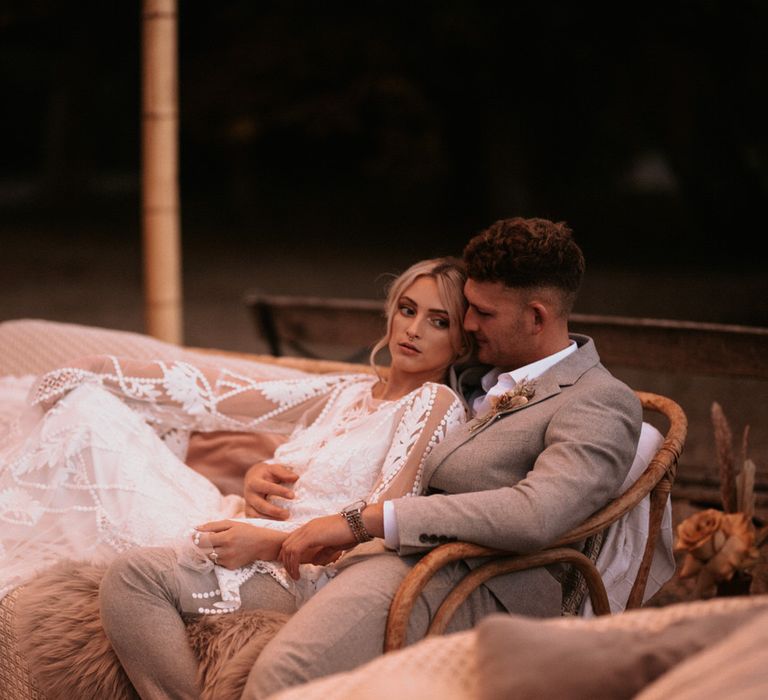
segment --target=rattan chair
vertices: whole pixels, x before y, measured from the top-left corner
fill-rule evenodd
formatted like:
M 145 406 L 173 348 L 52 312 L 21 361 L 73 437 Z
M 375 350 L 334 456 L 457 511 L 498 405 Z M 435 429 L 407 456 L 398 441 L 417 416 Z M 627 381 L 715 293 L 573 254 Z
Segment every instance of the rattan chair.
M 678 460 L 683 448 L 687 432 L 687 417 L 679 405 L 667 397 L 645 392 L 636 392 L 645 410 L 663 415 L 668 423 L 664 441 L 644 472 L 631 487 L 576 528 L 563 536 L 550 547 L 539 552 L 523 554 L 493 549 L 466 542 L 447 543 L 437 547 L 425 555 L 405 577 L 391 605 L 386 630 L 384 651 L 392 651 L 404 646 L 411 611 L 418 597 L 433 575 L 442 567 L 452 562 L 477 557 L 490 558 L 487 562 L 472 570 L 447 596 L 436 612 L 427 631 L 428 635 L 441 634 L 458 608 L 476 588 L 495 576 L 557 563 L 569 564 L 577 569 L 584 578 L 594 612 L 598 615 L 611 613 L 605 587 L 593 560 L 572 546 L 600 533 L 637 505 L 645 496 L 650 494 L 649 532 L 642 560 L 626 605 L 627 609 L 641 607 L 654 550 L 660 531 L 663 514 L 675 477 Z

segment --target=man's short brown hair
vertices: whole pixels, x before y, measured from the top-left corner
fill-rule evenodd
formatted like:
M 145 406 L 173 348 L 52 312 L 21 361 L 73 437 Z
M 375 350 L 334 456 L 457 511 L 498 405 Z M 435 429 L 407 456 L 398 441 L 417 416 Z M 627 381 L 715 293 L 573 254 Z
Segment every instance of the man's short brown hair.
M 498 221 L 471 239 L 464 249 L 463 255 L 469 278 L 479 282 L 501 282 L 509 287 L 518 288 L 551 287 L 561 290 L 568 301 L 567 306 L 571 307 L 583 278 L 585 263 L 582 251 L 573 239 L 571 230 L 564 222 L 556 223 L 545 219 L 535 218 L 526 219 L 518 217 Z

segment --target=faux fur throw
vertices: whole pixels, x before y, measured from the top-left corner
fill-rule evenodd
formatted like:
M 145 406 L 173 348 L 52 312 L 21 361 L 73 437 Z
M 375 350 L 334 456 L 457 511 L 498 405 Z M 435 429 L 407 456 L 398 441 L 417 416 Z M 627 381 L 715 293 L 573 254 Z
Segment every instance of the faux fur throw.
M 19 649 L 28 661 L 31 672 L 44 694 L 51 698 L 108 698 L 116 700 L 135 700 L 138 696 L 119 663 L 102 628 L 99 614 L 98 591 L 104 568 L 75 562 L 63 562 L 49 570 L 21 589 L 16 606 L 16 629 Z M 252 610 L 218 616 L 203 616 L 187 623 L 189 641 L 200 661 L 198 677 L 203 688 L 202 700 L 223 700 L 240 697 L 252 665 L 265 645 L 288 619 L 287 615 L 265 610 Z

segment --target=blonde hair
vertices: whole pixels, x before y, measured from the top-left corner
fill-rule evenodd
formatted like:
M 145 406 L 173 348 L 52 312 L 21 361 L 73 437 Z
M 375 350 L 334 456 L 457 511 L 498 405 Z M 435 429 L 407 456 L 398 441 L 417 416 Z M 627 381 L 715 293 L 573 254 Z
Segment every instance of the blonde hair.
M 441 257 L 420 261 L 412 265 L 392 281 L 388 286 L 385 307 L 387 322 L 386 334 L 375 344 L 370 355 L 370 363 L 376 371 L 375 356 L 388 345 L 392 332 L 393 319 L 398 310 L 399 300 L 408 288 L 420 277 L 430 277 L 435 280 L 441 302 L 444 304 L 449 318 L 452 345 L 457 354 L 456 363 L 462 363 L 468 360 L 474 351 L 474 339 L 464 330 L 463 319 L 468 305 L 463 290 L 467 277 L 464 265 L 460 259 L 452 257 Z

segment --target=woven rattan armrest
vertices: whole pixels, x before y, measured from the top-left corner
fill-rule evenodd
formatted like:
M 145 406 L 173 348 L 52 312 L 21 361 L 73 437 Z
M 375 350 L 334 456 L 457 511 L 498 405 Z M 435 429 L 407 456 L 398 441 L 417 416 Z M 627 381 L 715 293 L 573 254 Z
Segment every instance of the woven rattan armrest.
M 383 650 L 389 651 L 401 648 L 404 644 L 411 611 L 418 597 L 431 578 L 440 568 L 454 561 L 482 557 L 491 559 L 469 573 L 446 598 L 436 612 L 428 630 L 429 635 L 442 633 L 453 614 L 475 588 L 494 576 L 556 563 L 567 563 L 577 567 L 585 579 L 594 611 L 597 615 L 610 613 L 605 587 L 594 563 L 569 545 L 574 545 L 605 529 L 638 504 L 645 496 L 650 494 L 649 532 L 642 560 L 626 605 L 628 609 L 641 606 L 665 507 L 675 476 L 678 460 L 683 448 L 687 432 L 687 418 L 681 407 L 669 398 L 645 392 L 636 392 L 645 410 L 659 413 L 666 417 L 668 426 L 663 443 L 641 476 L 622 494 L 546 549 L 539 552 L 523 554 L 492 549 L 467 542 L 447 543 L 433 549 L 418 562 L 404 579 L 390 607 Z

